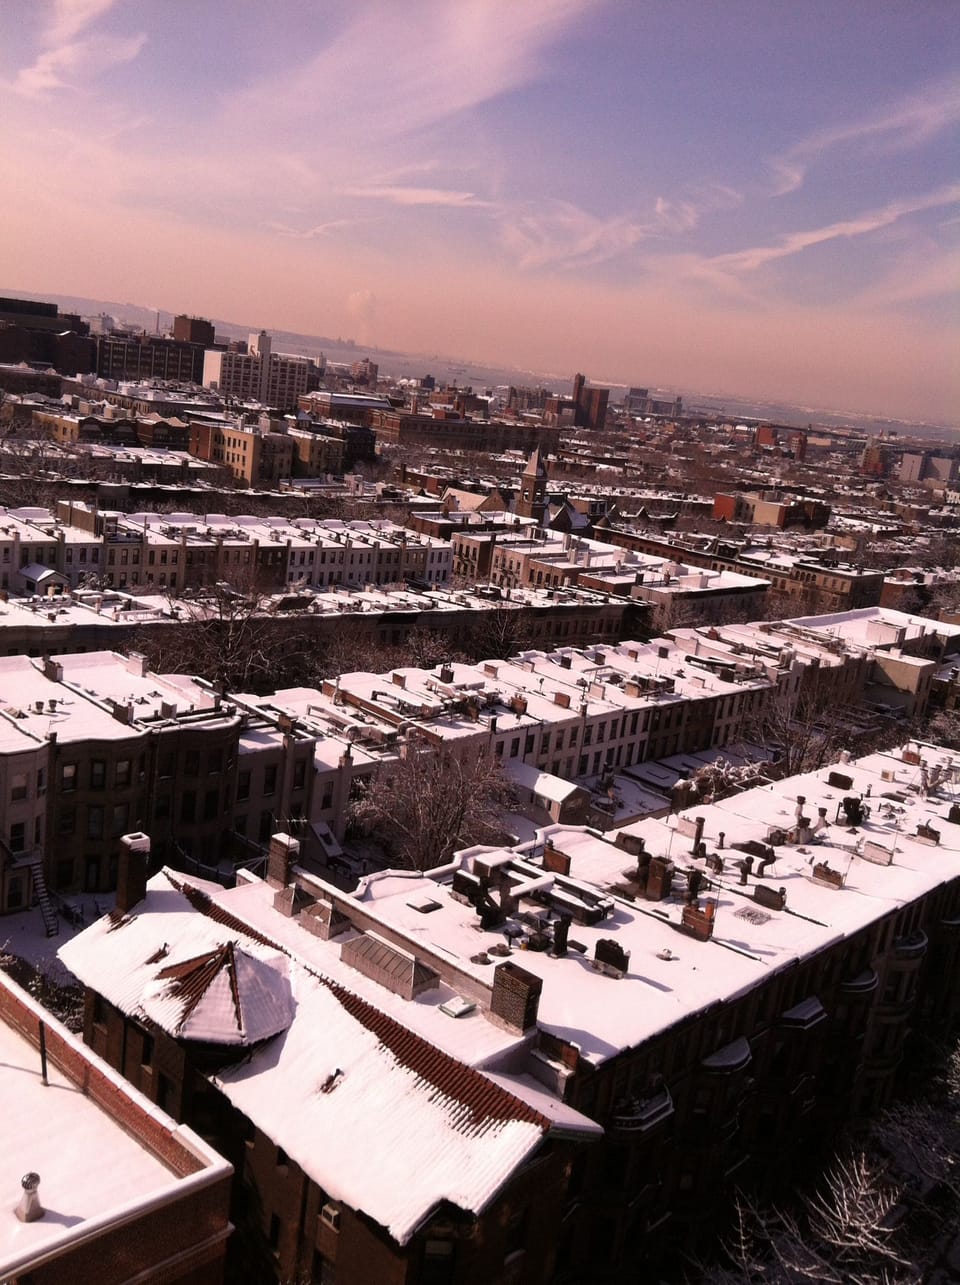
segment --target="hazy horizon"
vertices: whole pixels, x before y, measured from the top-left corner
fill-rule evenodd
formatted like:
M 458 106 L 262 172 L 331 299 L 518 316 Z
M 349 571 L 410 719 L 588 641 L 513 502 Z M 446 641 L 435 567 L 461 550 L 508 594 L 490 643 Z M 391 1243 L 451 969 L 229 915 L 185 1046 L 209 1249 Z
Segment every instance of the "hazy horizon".
M 213 0 L 182 8 L 135 0 L 16 1 L 0 9 L 0 152 L 8 185 L 0 279 L 31 284 L 28 293 L 119 299 L 304 334 L 353 336 L 360 345 L 546 372 L 583 370 L 594 379 L 682 389 L 743 389 L 752 398 L 946 424 L 956 424 L 960 395 L 960 211 L 955 159 L 960 128 L 960 25 L 954 3 L 811 3 L 790 8 L 743 0 L 715 8 L 687 0 L 627 5 L 599 0 L 410 0 L 405 4 L 299 0 L 241 7 Z

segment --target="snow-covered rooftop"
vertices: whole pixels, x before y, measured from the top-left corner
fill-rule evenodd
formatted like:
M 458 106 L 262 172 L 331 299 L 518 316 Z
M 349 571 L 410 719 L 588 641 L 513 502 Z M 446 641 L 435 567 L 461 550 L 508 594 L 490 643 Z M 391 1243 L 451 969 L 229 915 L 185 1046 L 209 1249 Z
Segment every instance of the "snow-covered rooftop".
M 523 1084 L 515 1094 L 420 1037 L 388 1011 L 390 1004 L 373 1004 L 357 990 L 395 998 L 344 965 L 322 972 L 305 958 L 323 943 L 272 910 L 272 889 L 256 881 L 229 892 L 163 871 L 150 881 L 147 897 L 121 924 L 107 915 L 62 949 L 62 961 L 86 983 L 130 1015 L 145 1016 L 162 972 L 234 941 L 253 959 L 270 960 L 278 947 L 286 954 L 295 1016 L 285 1031 L 215 1078 L 224 1093 L 333 1197 L 369 1214 L 403 1244 L 424 1218 L 442 1200 L 479 1213 L 511 1173 L 536 1149 L 555 1122 L 529 1103 Z M 567 1110 L 561 1123 L 588 1133 L 596 1126 Z M 322 963 L 338 964 L 338 945 L 321 952 Z M 279 928 L 274 945 L 264 941 L 263 925 Z M 329 973 L 337 972 L 362 986 L 349 989 Z M 457 1021 L 441 1014 L 439 1021 L 454 1027 Z M 290 942 L 302 948 L 303 955 L 291 953 Z M 431 1010 L 444 997 L 431 994 Z
M 201 1143 L 189 1129 L 179 1127 L 132 1088 L 5 977 L 0 974 L 0 1099 L 4 1102 L 4 1120 L 0 1136 L 6 1187 L 0 1218 L 0 1278 L 21 1277 L 40 1256 L 54 1256 L 120 1220 L 135 1217 L 137 1208 L 175 1198 L 198 1178 L 183 1177 L 144 1142 L 145 1132 L 138 1120 L 176 1140 L 172 1149 L 188 1151 L 201 1184 L 229 1173 L 229 1166 Z M 19 1194 L 19 1177 L 32 1171 L 40 1175 L 39 1199 L 47 1213 L 38 1221 L 22 1222 L 13 1214 Z M 103 1079 L 115 1101 L 131 1104 L 125 1127 L 99 1104 L 84 1083 L 84 1067 L 90 1079 Z M 11 1024 L 10 1018 L 19 1023 L 47 1024 L 49 1053 L 46 1084 L 42 1083 L 40 1051 Z M 68 1076 L 58 1066 L 58 1049 L 65 1049 L 76 1072 Z

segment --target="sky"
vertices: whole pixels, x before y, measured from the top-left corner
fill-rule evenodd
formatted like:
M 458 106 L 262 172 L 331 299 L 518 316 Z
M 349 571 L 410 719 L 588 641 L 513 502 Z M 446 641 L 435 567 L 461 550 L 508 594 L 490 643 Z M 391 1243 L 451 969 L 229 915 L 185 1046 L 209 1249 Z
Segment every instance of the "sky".
M 360 344 L 512 365 L 565 378 L 582 369 L 592 380 L 790 401 L 807 406 L 960 423 L 960 5 L 954 0 L 355 0 L 5 0 L 0 6 L 0 167 L 4 188 L 0 256 L 1 288 L 115 299 L 263 327 L 354 338 Z

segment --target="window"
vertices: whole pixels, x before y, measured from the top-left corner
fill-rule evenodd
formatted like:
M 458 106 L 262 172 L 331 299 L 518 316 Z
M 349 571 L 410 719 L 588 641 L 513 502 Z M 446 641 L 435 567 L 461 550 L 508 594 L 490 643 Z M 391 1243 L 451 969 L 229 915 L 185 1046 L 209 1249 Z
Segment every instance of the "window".
M 425 1285 L 448 1285 L 454 1278 L 454 1253 L 455 1247 L 452 1241 L 433 1239 L 426 1239 L 424 1249 L 422 1269 L 418 1279 Z
M 307 766 L 306 759 L 298 759 L 294 765 L 293 780 L 292 789 L 297 790 L 304 788 L 306 777 L 306 768 Z
M 140 1061 L 142 1066 L 147 1067 L 152 1066 L 154 1055 L 154 1039 L 152 1035 L 148 1033 L 144 1033 L 142 1041 Z
M 277 774 L 278 770 L 276 765 L 268 765 L 264 770 L 264 794 L 267 795 L 273 794 L 276 790 L 277 784 Z
M 26 841 L 25 822 L 17 822 L 10 825 L 9 834 L 9 846 L 12 853 L 19 853 L 25 851 Z
M 237 801 L 248 799 L 250 795 L 251 777 L 251 772 L 248 770 L 238 772 L 237 795 Z
M 129 805 L 126 803 L 114 805 L 112 814 L 111 835 L 115 838 L 127 833 L 129 827 Z
M 194 791 L 190 790 L 184 790 L 181 796 L 180 821 L 185 822 L 193 822 L 195 818 L 196 808 L 196 795 Z
M 175 1084 L 170 1078 L 160 1072 L 157 1077 L 157 1084 L 156 1103 L 161 1110 L 171 1113 L 174 1105 L 175 1091 Z
M 215 788 L 207 791 L 204 796 L 203 817 L 205 821 L 215 820 L 218 814 L 219 806 L 219 790 Z
M 104 760 L 92 760 L 90 764 L 90 788 L 100 789 L 104 788 L 106 780 L 106 764 Z
M 199 775 L 199 752 L 195 750 L 187 751 L 184 757 L 184 769 L 186 776 L 195 777 Z
M 103 838 L 104 816 L 104 808 L 100 805 L 90 805 L 87 810 L 87 838 L 98 839 Z
M 68 792 L 76 790 L 77 768 L 77 763 L 65 763 L 61 765 L 61 792 Z
M 27 797 L 27 778 L 26 774 L 13 774 L 11 780 L 11 801 L 25 800 Z
M 158 775 L 162 778 L 169 778 L 173 776 L 174 766 L 174 755 L 168 751 L 159 755 L 158 762 Z
M 117 788 L 123 788 L 129 786 L 131 778 L 131 759 L 117 761 L 115 768 L 115 784 Z
M 65 835 L 70 835 L 74 833 L 76 816 L 75 809 L 72 807 L 61 809 L 58 816 L 57 829 L 58 834 Z
M 522 1210 L 512 1214 L 507 1225 L 504 1249 L 506 1258 L 524 1249 L 527 1236 L 527 1210 Z

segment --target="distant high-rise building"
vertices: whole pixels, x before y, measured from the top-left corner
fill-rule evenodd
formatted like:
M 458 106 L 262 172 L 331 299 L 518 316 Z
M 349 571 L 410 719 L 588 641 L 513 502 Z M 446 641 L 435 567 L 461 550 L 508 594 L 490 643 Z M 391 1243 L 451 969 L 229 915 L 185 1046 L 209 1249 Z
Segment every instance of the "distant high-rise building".
M 12 298 L 0 298 L 0 363 L 47 365 L 63 374 L 72 375 L 94 371 L 96 363 L 95 343 L 89 336 L 89 327 L 77 314 L 60 314 L 56 304 Z
M 173 330 L 173 339 L 201 345 L 205 348 L 212 348 L 215 343 L 215 332 L 213 324 L 205 319 L 182 314 L 174 317 Z
M 574 420 L 576 426 L 583 427 L 598 431 L 604 429 L 609 398 L 609 389 L 586 386 L 586 377 L 580 373 L 576 373 L 573 386 Z
M 271 338 L 265 331 L 249 335 L 246 353 L 209 348 L 204 355 L 203 383 L 216 389 L 224 396 L 255 401 L 282 411 L 296 409 L 298 398 L 308 392 L 317 373 L 316 364 L 308 357 L 273 353 Z

